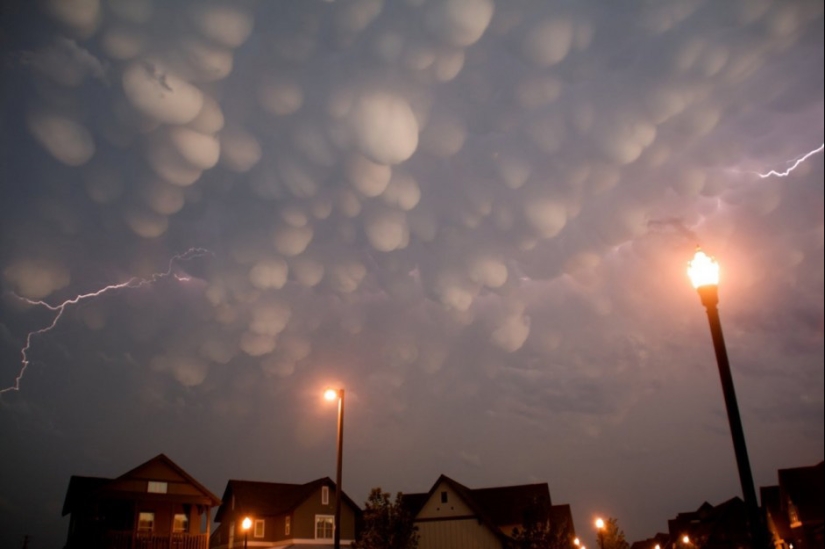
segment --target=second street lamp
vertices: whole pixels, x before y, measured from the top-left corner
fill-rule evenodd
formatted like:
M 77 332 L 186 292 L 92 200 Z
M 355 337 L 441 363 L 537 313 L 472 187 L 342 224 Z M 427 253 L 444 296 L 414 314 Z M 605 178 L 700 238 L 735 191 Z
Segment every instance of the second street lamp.
M 597 518 L 594 523 L 596 527 L 597 531 L 597 538 L 599 549 L 605 549 L 604 544 L 604 539 L 605 521 L 601 518 Z
M 688 274 L 701 299 L 707 313 L 731 432 L 741 487 L 746 508 L 752 544 L 755 549 L 768 549 L 767 538 L 761 519 L 742 425 L 718 310 L 718 293 L 719 267 L 716 261 L 697 248 L 693 260 L 689 263 Z
M 334 522 L 333 533 L 333 545 L 334 549 L 340 549 L 341 502 L 342 496 L 342 471 L 343 437 L 344 407 L 344 389 L 327 389 L 324 395 L 327 400 L 331 401 L 338 400 L 337 446 L 337 460 L 336 477 L 335 500 Z

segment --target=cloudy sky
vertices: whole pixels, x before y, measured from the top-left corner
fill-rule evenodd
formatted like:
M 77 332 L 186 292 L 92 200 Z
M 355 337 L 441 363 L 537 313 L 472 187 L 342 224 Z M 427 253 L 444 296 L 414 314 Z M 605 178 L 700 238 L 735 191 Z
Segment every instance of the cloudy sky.
M 821 0 L 625 0 L 302 0 L 209 2 L 190 0 L 19 0 L 2 2 L 0 98 L 0 547 L 17 547 L 28 533 L 34 548 L 61 547 L 68 527 L 60 512 L 70 475 L 118 476 L 162 451 L 219 495 L 229 478 L 299 483 L 334 474 L 336 409 L 319 398 L 325 386 L 346 387 L 344 489 L 358 502 L 376 485 L 392 492 L 425 492 L 442 472 L 471 487 L 548 482 L 554 503 L 571 503 L 578 532 L 593 546 L 592 517 L 615 516 L 631 541 L 654 535 L 676 514 L 741 494 L 705 311 L 684 272 L 697 244 L 721 263 L 720 307 L 756 484 L 774 484 L 778 468 L 811 465 L 823 458 L 823 5 Z

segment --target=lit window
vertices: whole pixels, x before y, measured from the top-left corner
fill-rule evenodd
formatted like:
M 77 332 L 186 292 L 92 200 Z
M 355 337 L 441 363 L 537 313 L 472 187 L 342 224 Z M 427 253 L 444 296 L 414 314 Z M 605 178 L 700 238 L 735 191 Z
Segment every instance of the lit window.
M 173 526 L 173 532 L 178 533 L 184 533 L 188 532 L 189 522 L 189 517 L 185 514 L 181 513 L 177 513 L 174 515 Z
M 150 493 L 155 493 L 166 494 L 167 492 L 168 485 L 166 482 L 154 481 L 148 481 L 148 487 L 147 491 Z
M 154 512 L 140 512 L 138 522 L 138 531 L 147 531 L 151 532 L 154 528 L 154 524 L 155 516 Z
M 257 538 L 260 538 L 264 537 L 265 529 L 265 521 L 261 519 L 256 519 L 254 523 L 254 531 L 253 535 Z
M 315 520 L 315 535 L 316 539 L 333 539 L 334 521 L 334 517 L 325 515 L 316 515 Z
M 285 519 L 285 535 L 289 537 L 291 530 L 291 518 L 292 517 L 288 516 Z
M 329 503 L 329 487 L 325 486 L 322 487 L 322 492 L 321 497 L 323 506 L 324 505 L 328 505 Z

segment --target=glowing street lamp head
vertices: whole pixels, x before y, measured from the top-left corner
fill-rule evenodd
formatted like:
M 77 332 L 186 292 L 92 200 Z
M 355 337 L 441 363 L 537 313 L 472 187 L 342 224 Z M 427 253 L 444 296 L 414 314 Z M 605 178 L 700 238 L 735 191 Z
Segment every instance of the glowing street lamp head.
M 248 517 L 245 517 L 242 522 L 242 529 L 245 531 L 249 530 L 252 524 L 252 520 Z
M 580 547 L 580 540 L 577 536 L 573 541 L 573 544 L 578 547 L 579 545 Z
M 682 538 L 682 542 L 685 544 L 689 544 L 690 543 L 690 539 L 688 535 L 684 535 Z
M 324 398 L 329 401 L 333 401 L 339 398 L 339 391 L 335 390 L 336 389 L 328 388 L 324 393 Z
M 605 526 L 605 523 L 603 519 L 601 518 L 597 518 L 595 521 L 595 525 L 598 530 L 602 530 Z
M 698 246 L 694 257 L 689 263 L 687 272 L 694 288 L 698 289 L 705 286 L 717 286 L 719 281 L 719 266 L 715 259 L 705 254 Z

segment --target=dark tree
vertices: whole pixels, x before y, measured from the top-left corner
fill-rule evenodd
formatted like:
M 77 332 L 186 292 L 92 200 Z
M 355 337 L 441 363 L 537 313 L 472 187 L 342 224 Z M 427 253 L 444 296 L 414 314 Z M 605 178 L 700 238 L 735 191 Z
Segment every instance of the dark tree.
M 597 532 L 597 540 L 599 543 L 599 549 L 629 549 L 629 543 L 626 541 L 624 532 L 618 527 L 617 519 L 613 518 L 608 518 L 603 529 Z
M 390 494 L 384 492 L 379 488 L 373 488 L 365 505 L 363 516 L 363 527 L 352 547 L 356 549 L 417 549 L 419 537 L 411 515 L 403 505 L 403 496 L 399 491 L 393 503 L 390 499 Z
M 561 521 L 552 521 L 550 517 L 550 511 L 547 506 L 534 501 L 523 511 L 522 528 L 514 528 L 511 541 L 508 549 L 568 549 L 572 547 L 570 526 L 566 519 Z

